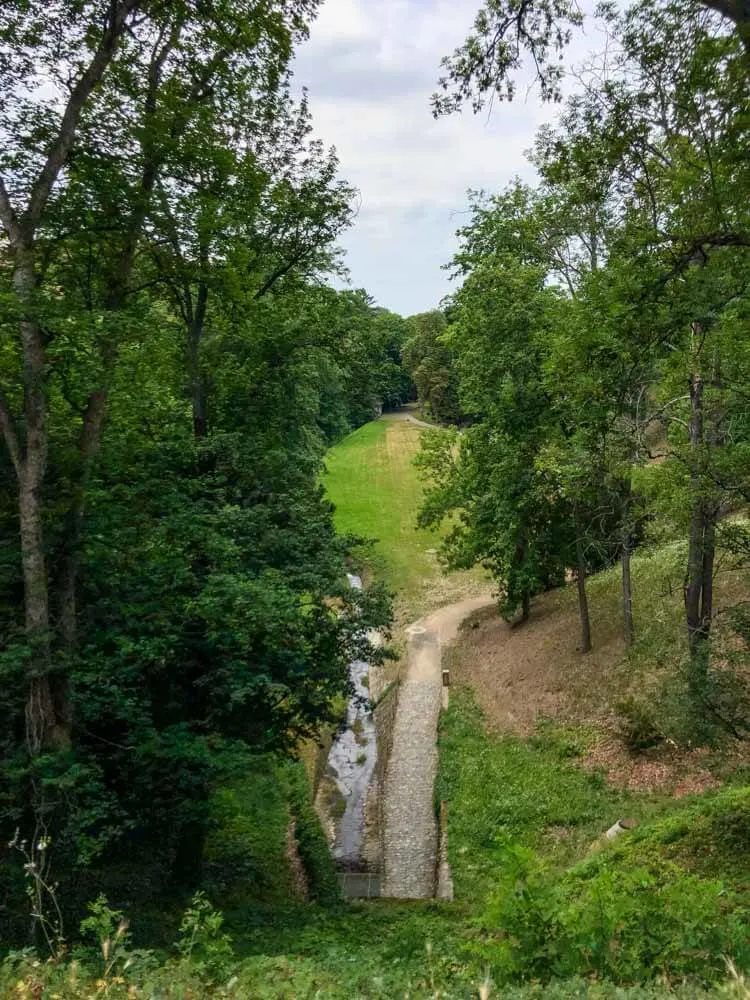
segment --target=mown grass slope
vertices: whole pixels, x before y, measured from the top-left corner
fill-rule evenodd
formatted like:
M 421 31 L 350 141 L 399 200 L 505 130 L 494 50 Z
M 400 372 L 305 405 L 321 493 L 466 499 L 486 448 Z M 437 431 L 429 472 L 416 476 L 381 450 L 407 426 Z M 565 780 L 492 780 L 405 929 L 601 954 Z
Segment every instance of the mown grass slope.
M 335 522 L 340 531 L 376 541 L 363 557 L 369 574 L 387 584 L 397 595 L 402 618 L 412 617 L 490 587 L 480 572 L 443 574 L 437 559 L 440 532 L 417 528 L 417 517 L 422 499 L 422 486 L 413 462 L 419 448 L 422 429 L 403 414 L 387 414 L 378 420 L 364 425 L 330 450 L 326 458 L 325 488 L 336 509 Z

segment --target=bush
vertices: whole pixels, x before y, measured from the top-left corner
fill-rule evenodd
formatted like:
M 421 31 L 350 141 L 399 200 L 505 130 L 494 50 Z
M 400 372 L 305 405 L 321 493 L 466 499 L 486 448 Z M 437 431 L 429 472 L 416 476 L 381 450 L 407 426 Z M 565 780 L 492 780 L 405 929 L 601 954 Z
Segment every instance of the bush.
M 640 982 L 663 974 L 671 978 L 689 976 L 712 982 L 723 973 L 725 955 L 731 956 L 744 968 L 750 960 L 750 949 L 747 939 L 747 911 L 719 879 L 701 879 L 666 861 L 627 868 L 613 863 L 606 855 L 579 866 L 561 878 L 536 867 L 530 856 L 512 850 L 509 854 L 508 878 L 486 912 L 487 925 L 498 928 L 497 940 L 482 947 L 482 955 L 491 962 L 494 974 L 502 980 L 559 978 L 594 975 L 620 982 Z
M 280 779 L 278 762 L 270 755 L 256 757 L 248 756 L 244 773 L 214 793 L 211 804 L 212 826 L 205 845 L 205 882 L 212 895 L 222 901 L 222 906 L 228 909 L 248 903 L 287 903 L 292 896 L 294 889 L 286 851 L 286 838 L 289 819 L 289 810 L 284 783 Z
M 259 904 L 287 905 L 298 894 L 288 852 L 288 830 L 293 821 L 298 853 L 304 867 L 310 898 L 327 903 L 339 897 L 339 883 L 326 839 L 312 804 L 308 780 L 303 763 L 263 755 L 248 757 L 242 775 L 215 793 L 212 803 L 213 826 L 206 843 L 206 886 L 226 910 Z
M 606 847 L 562 874 L 512 842 L 505 847 L 501 881 L 486 911 L 484 924 L 492 934 L 479 948 L 500 979 L 549 978 L 593 974 L 620 982 L 638 982 L 662 975 L 713 981 L 724 972 L 724 956 L 730 956 L 742 969 L 750 966 L 750 944 L 746 935 L 750 917 L 750 861 L 746 851 L 750 829 L 750 788 L 729 788 L 682 803 L 674 810 Z
M 664 741 L 665 737 L 656 721 L 652 708 L 632 695 L 619 702 L 616 708 L 618 714 L 620 735 L 626 747 L 633 753 L 638 753 L 654 747 Z
M 304 867 L 308 882 L 308 891 L 311 899 L 321 903 L 330 903 L 338 901 L 341 897 L 340 884 L 329 846 L 317 814 L 311 801 L 309 785 L 303 765 L 298 762 L 287 764 L 286 773 L 290 807 L 295 820 L 295 829 L 298 851 Z

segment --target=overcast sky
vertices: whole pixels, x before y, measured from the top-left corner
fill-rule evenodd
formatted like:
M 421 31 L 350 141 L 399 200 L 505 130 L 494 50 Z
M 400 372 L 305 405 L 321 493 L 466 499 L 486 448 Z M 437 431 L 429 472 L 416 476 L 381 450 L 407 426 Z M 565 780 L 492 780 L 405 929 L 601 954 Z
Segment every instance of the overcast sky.
M 295 69 L 297 84 L 308 86 L 316 136 L 338 149 L 342 176 L 359 189 L 361 202 L 356 223 L 343 239 L 353 286 L 366 288 L 380 304 L 406 315 L 436 307 L 451 286 L 441 266 L 450 260 L 455 244 L 455 230 L 466 218 L 467 188 L 498 191 L 516 175 L 531 179 L 534 172 L 524 158 L 539 124 L 553 117 L 556 109 L 542 105 L 535 93 L 527 97 L 522 87 L 513 104 L 495 104 L 492 114 L 475 116 L 470 111 L 433 121 L 428 101 L 438 79 L 440 59 L 463 40 L 476 12 L 479 0 L 326 0 L 308 41 L 299 51 Z

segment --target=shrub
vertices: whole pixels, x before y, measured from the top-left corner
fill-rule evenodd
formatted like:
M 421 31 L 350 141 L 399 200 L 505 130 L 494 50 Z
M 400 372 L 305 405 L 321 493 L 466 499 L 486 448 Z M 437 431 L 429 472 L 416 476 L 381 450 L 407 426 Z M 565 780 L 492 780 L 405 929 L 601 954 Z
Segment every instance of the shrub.
M 495 940 L 481 950 L 502 980 L 596 975 L 619 982 L 640 982 L 662 974 L 671 978 L 690 975 L 711 982 L 723 972 L 725 955 L 731 955 L 743 968 L 750 959 L 746 932 L 747 915 L 721 881 L 696 877 L 667 862 L 630 868 L 610 864 L 606 858 L 583 864 L 560 879 L 535 867 L 529 856 L 509 851 L 509 879 L 487 909 L 488 925 L 497 929 Z
M 633 696 L 629 696 L 619 702 L 616 707 L 618 716 L 620 735 L 625 745 L 631 752 L 638 753 L 656 746 L 663 741 L 665 737 L 656 720 L 653 711 L 649 705 Z
M 341 897 L 339 880 L 326 837 L 312 803 L 306 773 L 301 763 L 295 762 L 287 764 L 286 777 L 290 807 L 295 820 L 297 845 L 308 881 L 308 888 L 311 899 L 321 903 L 330 903 L 338 901 Z

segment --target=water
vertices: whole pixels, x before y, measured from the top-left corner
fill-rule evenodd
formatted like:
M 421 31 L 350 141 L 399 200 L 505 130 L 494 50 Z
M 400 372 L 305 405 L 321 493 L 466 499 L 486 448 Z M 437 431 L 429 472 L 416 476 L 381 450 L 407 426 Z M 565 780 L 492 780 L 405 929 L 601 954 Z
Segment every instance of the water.
M 343 813 L 337 823 L 333 854 L 340 866 L 355 868 L 360 865 L 364 837 L 366 798 L 377 760 L 376 733 L 372 713 L 369 709 L 369 691 L 367 682 L 370 666 L 363 661 L 357 660 L 350 664 L 350 677 L 353 688 L 353 694 L 348 704 L 346 726 L 335 738 L 329 754 L 327 768 L 345 802 Z M 362 587 L 361 579 L 356 575 L 348 574 L 350 586 L 357 589 Z

